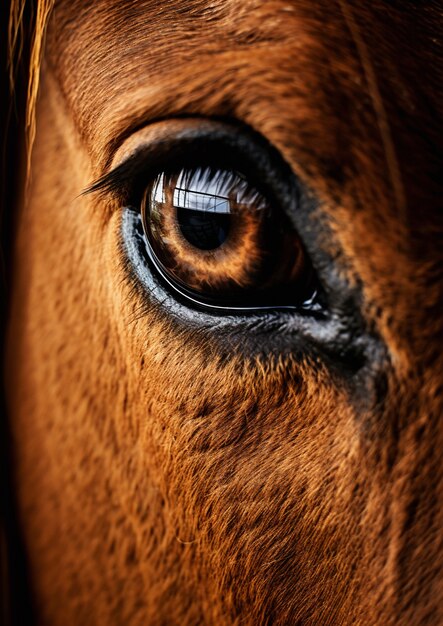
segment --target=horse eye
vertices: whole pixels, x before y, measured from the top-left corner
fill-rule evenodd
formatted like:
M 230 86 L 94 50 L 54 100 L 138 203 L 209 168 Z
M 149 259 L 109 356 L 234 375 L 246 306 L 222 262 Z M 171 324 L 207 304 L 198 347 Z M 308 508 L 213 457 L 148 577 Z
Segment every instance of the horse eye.
M 278 308 L 282 307 L 309 308 L 315 303 L 317 287 L 313 270 L 299 237 L 283 212 L 272 205 L 265 196 L 253 186 L 241 172 L 207 167 L 179 169 L 173 173 L 161 172 L 154 177 L 144 192 L 141 209 L 143 225 L 149 254 L 158 273 L 182 295 L 202 305 L 232 309 Z

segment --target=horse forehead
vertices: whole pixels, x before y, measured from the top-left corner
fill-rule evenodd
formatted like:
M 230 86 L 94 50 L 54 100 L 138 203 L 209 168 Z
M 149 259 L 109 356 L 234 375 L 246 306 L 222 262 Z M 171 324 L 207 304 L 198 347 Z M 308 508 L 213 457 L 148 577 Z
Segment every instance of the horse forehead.
M 279 122 L 288 125 L 297 114 L 297 109 L 288 116 L 288 105 L 296 101 L 313 111 L 316 99 L 321 100 L 321 83 L 329 83 L 332 91 L 331 76 L 340 64 L 332 58 L 349 52 L 349 38 L 343 18 L 330 19 L 326 31 L 323 24 L 328 15 L 316 15 L 311 3 L 265 2 L 252 1 L 240 3 L 230 0 L 206 1 L 169 2 L 159 8 L 151 1 L 134 4 L 99 2 L 87 7 L 61 3 L 49 35 L 49 56 L 82 132 L 95 145 L 118 129 L 109 130 L 109 123 L 118 125 L 122 110 L 126 111 L 124 123 L 141 113 L 137 106 L 137 96 L 150 108 L 146 113 L 147 117 L 178 112 L 183 109 L 231 114 L 240 101 L 247 100 L 249 96 L 273 107 L 285 104 L 285 116 Z M 342 61 L 342 69 L 358 82 L 358 70 Z M 277 118 L 279 112 L 274 108 L 274 115 L 269 117 Z
M 159 4 L 150 0 L 135 3 L 98 0 L 94 3 L 70 2 L 59 0 L 49 29 L 47 57 L 58 78 L 77 125 L 95 158 L 106 158 L 106 151 L 120 133 L 125 134 L 131 126 L 156 117 L 184 113 L 212 114 L 239 117 L 270 137 L 289 159 L 301 163 L 312 177 L 317 177 L 319 165 L 323 165 L 322 177 L 339 177 L 356 163 L 367 168 L 368 163 L 383 160 L 383 128 L 405 122 L 417 137 L 436 134 L 429 126 L 429 109 L 436 110 L 438 106 L 432 87 L 438 85 L 439 68 L 427 63 L 428 54 L 441 59 L 436 30 L 439 22 L 432 5 L 421 11 L 405 1 L 397 11 L 394 3 L 353 3 L 352 12 L 346 0 L 333 2 L 300 0 L 296 2 L 250 0 L 240 3 L 233 0 L 189 0 Z M 421 71 L 426 73 L 426 81 L 416 80 Z M 428 148 L 415 144 L 416 153 Z M 365 144 L 365 155 L 359 148 Z

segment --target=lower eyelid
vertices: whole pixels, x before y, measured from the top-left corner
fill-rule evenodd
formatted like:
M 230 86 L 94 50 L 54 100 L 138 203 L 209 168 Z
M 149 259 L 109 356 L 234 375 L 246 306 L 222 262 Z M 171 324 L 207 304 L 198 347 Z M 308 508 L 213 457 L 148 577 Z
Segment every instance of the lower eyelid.
M 177 332 L 189 332 L 189 342 L 195 337 L 204 343 L 216 341 L 218 353 L 230 356 L 237 352 L 243 358 L 274 355 L 279 358 L 285 353 L 299 359 L 309 358 L 325 360 L 332 371 L 337 371 L 339 377 L 356 374 L 381 351 L 379 339 L 367 333 L 362 324 L 355 319 L 350 321 L 336 314 L 330 314 L 327 310 L 311 311 L 303 315 L 290 308 L 254 310 L 239 310 L 235 312 L 214 307 L 214 309 L 191 307 L 169 293 L 146 261 L 146 244 L 143 235 L 140 213 L 136 207 L 125 207 L 122 211 L 120 251 L 132 298 L 136 298 L 137 320 L 145 317 L 148 321 L 153 313 L 156 319 L 165 319 L 177 326 Z M 349 337 L 348 328 L 354 327 L 355 336 Z M 359 385 L 363 379 L 357 376 L 354 384 Z M 355 323 L 360 325 L 360 331 L 355 330 Z

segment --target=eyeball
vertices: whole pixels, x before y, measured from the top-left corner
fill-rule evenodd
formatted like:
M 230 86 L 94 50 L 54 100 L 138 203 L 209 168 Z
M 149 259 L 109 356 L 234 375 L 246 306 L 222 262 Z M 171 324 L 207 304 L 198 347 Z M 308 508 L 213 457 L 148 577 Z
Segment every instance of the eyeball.
M 250 308 L 309 307 L 315 300 L 317 290 L 314 273 L 307 254 L 297 233 L 282 210 L 272 204 L 240 171 L 203 166 L 159 172 L 148 184 L 143 195 L 141 212 L 144 230 L 150 254 L 160 275 L 181 294 L 202 305 L 230 308 Z

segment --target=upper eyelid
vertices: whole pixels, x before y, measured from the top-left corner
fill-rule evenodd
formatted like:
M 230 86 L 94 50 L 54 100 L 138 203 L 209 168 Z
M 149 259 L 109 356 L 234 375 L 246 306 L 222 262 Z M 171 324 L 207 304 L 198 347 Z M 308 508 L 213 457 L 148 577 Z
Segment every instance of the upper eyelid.
M 277 150 L 268 140 L 251 129 L 240 124 L 234 124 L 205 119 L 182 120 L 159 123 L 162 128 L 160 132 L 155 132 L 156 124 L 151 132 L 151 126 L 145 128 L 138 146 L 136 137 L 132 137 L 128 148 L 119 149 L 114 159 L 115 167 L 100 177 L 84 190 L 83 194 L 96 192 L 105 194 L 109 193 L 121 203 L 136 204 L 140 201 L 147 181 L 163 169 L 167 169 L 174 165 L 181 168 L 189 165 L 190 155 L 194 154 L 194 165 L 202 165 L 219 158 L 218 167 L 225 169 L 232 169 L 230 160 L 236 160 L 238 170 L 250 177 L 251 181 L 260 192 L 284 208 L 290 220 L 294 224 L 294 212 L 300 205 L 301 200 L 308 197 L 299 178 Z

